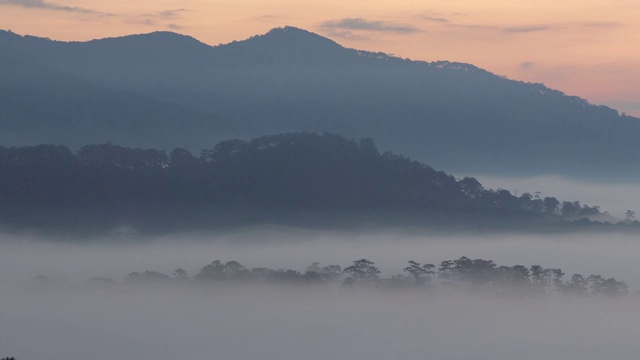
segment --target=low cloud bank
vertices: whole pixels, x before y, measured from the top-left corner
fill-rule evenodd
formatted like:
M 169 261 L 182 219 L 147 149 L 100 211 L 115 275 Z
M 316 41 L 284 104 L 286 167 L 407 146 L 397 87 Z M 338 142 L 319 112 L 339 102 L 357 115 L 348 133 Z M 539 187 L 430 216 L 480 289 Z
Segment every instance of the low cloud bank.
M 481 176 L 476 177 L 486 188 L 503 188 L 513 193 L 521 194 L 527 192 L 533 194 L 539 190 L 543 196 L 554 196 L 564 199 L 579 199 L 582 203 L 594 206 L 598 205 L 603 210 L 620 219 L 624 219 L 626 210 L 640 211 L 640 184 L 600 183 L 583 182 L 556 175 L 528 177 L 527 178 L 509 177 Z
M 142 360 L 221 358 L 230 359 L 389 359 L 422 358 L 452 360 L 475 358 L 508 359 L 578 359 L 627 358 L 636 353 L 640 314 L 635 310 L 640 300 L 633 292 L 640 287 L 640 269 L 635 258 L 640 246 L 634 236 L 587 234 L 539 236 L 513 235 L 444 236 L 423 232 L 398 231 L 376 232 L 329 232 L 276 228 L 254 228 L 232 233 L 165 237 L 151 242 L 107 245 L 109 239 L 86 246 L 24 238 L 0 237 L 0 293 L 3 299 L 0 314 L 0 356 L 15 356 L 18 360 L 45 358 L 55 360 L 128 358 Z M 383 288 L 329 286 L 309 287 L 240 285 L 234 286 L 139 286 L 86 287 L 87 278 L 109 276 L 124 285 L 127 273 L 152 270 L 170 274 L 178 267 L 193 275 L 215 259 L 236 260 L 248 267 L 288 268 L 302 271 L 314 261 L 347 266 L 357 259 L 367 258 L 375 262 L 384 278 L 401 272 L 409 260 L 436 263 L 445 259 L 457 259 L 461 256 L 494 260 L 498 265 L 539 264 L 546 268 L 561 267 L 565 273 L 600 274 L 626 281 L 632 293 L 625 297 L 497 296 L 467 292 L 419 291 L 389 291 Z M 32 278 L 41 275 L 61 281 L 52 287 L 33 286 Z

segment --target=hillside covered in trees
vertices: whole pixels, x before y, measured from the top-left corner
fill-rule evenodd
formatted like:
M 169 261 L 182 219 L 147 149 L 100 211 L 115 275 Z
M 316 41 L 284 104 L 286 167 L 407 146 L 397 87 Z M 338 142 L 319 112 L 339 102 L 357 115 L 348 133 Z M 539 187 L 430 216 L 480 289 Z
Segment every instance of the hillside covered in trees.
M 474 178 L 457 179 L 426 165 L 392 153 L 380 153 L 371 139 L 356 141 L 332 134 L 290 133 L 257 138 L 251 141 L 231 140 L 222 142 L 196 156 L 184 149 L 178 148 L 169 153 L 151 149 L 133 149 L 109 144 L 87 145 L 75 153 L 65 146 L 43 145 L 28 147 L 0 148 L 0 218 L 5 228 L 59 230 L 104 231 L 120 226 L 129 226 L 144 232 L 205 229 L 226 226 L 269 223 L 314 225 L 345 224 L 361 221 L 381 223 L 398 221 L 426 225 L 531 226 L 559 225 L 566 221 L 601 215 L 599 208 L 526 193 L 516 196 L 505 190 L 487 190 Z
M 210 143 L 232 138 L 248 139 L 267 134 L 304 131 L 336 133 L 346 137 L 373 138 L 383 150 L 393 150 L 446 171 L 465 174 L 524 175 L 558 174 L 592 180 L 638 180 L 640 120 L 536 83 L 526 83 L 505 78 L 473 65 L 451 61 L 416 61 L 381 53 L 347 48 L 327 38 L 295 27 L 282 27 L 245 40 L 212 47 L 188 36 L 167 32 L 160 32 L 81 42 L 64 42 L 0 31 L 0 142 L 17 146 L 51 143 L 77 147 L 90 143 L 114 142 L 125 146 L 142 146 L 166 150 L 175 145 L 199 151 Z

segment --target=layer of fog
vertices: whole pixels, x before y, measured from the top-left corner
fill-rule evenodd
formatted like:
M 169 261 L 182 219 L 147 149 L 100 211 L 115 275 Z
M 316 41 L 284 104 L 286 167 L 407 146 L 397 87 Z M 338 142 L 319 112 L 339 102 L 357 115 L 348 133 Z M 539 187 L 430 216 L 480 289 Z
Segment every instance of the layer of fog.
M 212 260 L 237 260 L 248 268 L 259 267 L 303 269 L 313 261 L 346 266 L 358 258 L 373 259 L 385 276 L 401 273 L 408 259 L 434 263 L 463 256 L 496 260 L 499 265 L 539 264 L 545 267 L 561 267 L 566 273 L 599 274 L 628 282 L 631 292 L 640 289 L 640 268 L 637 264 L 638 242 L 633 236 L 619 234 L 534 236 L 518 235 L 439 236 L 416 232 L 336 233 L 264 227 L 220 235 L 172 236 L 143 243 L 109 245 L 104 241 L 85 245 L 3 236 L 0 242 L 0 355 L 28 359 L 95 359 L 127 358 L 141 360 L 222 358 L 227 359 L 399 359 L 418 358 L 441 359 L 592 359 L 628 357 L 636 351 L 640 316 L 635 310 L 640 299 L 635 295 L 619 299 L 586 298 L 569 300 L 555 297 L 531 298 L 494 298 L 477 295 L 346 289 L 338 287 L 185 287 L 91 289 L 80 286 L 90 277 L 105 276 L 121 281 L 131 271 L 157 270 L 168 274 L 181 267 L 192 275 Z M 28 280 L 38 275 L 68 279 L 70 285 L 56 289 L 35 289 Z
M 626 281 L 633 289 L 640 290 L 640 268 L 637 264 L 637 255 L 640 251 L 640 242 L 635 235 L 613 232 L 540 235 L 518 234 L 437 235 L 420 231 L 332 232 L 273 227 L 257 227 L 236 232 L 213 235 L 172 235 L 143 242 L 133 240 L 127 244 L 120 239 L 117 245 L 109 245 L 109 239 L 98 240 L 86 245 L 57 241 L 39 241 L 35 239 L 0 236 L 0 281 L 14 283 L 39 275 L 68 279 L 75 283 L 82 283 L 88 278 L 102 276 L 121 279 L 130 272 L 152 270 L 170 274 L 178 267 L 193 275 L 203 266 L 217 259 L 225 261 L 237 260 L 248 268 L 262 267 L 292 269 L 301 271 L 316 260 L 324 265 L 333 264 L 348 266 L 354 260 L 365 258 L 375 261 L 384 276 L 401 273 L 408 260 L 438 264 L 441 260 L 455 259 L 463 256 L 493 260 L 500 265 L 541 265 L 547 268 L 562 268 L 565 273 L 598 274 Z
M 599 205 L 602 211 L 607 211 L 613 216 L 620 219 L 624 219 L 626 210 L 639 211 L 640 207 L 640 184 L 623 184 L 617 183 L 613 184 L 586 182 L 555 175 L 546 175 L 548 176 L 523 177 L 474 176 L 487 188 L 502 188 L 516 194 L 541 192 L 543 196 L 552 196 L 561 201 L 579 201 L 590 206 Z

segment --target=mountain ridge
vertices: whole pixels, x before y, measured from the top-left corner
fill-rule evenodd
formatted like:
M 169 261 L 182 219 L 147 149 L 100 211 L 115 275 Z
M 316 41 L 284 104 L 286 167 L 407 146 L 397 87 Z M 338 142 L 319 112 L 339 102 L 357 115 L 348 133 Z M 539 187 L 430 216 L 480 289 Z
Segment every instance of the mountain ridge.
M 252 43 L 275 38 L 280 41 L 294 39 L 308 41 L 322 42 L 333 45 L 334 49 L 345 50 L 366 58 L 387 61 L 391 60 L 409 62 L 424 65 L 428 65 L 435 68 L 453 70 L 459 70 L 467 72 L 485 72 L 489 74 L 525 84 L 536 85 L 541 85 L 548 90 L 555 91 L 566 94 L 562 91 L 550 88 L 543 83 L 537 82 L 526 82 L 499 75 L 469 63 L 445 60 L 430 61 L 405 58 L 381 52 L 375 52 L 346 47 L 329 38 L 304 29 L 287 25 L 273 28 L 263 34 L 254 35 L 242 40 L 237 40 L 216 45 L 207 44 L 191 36 L 171 31 L 156 31 L 128 35 L 99 38 L 86 41 L 64 41 L 30 35 L 21 35 L 8 30 L 0 30 L 0 36 L 5 35 L 13 36 L 14 38 L 33 39 L 63 44 L 98 44 L 108 42 L 119 42 L 131 40 L 141 40 L 154 38 L 161 40 L 180 40 L 185 41 L 212 49 L 222 48 L 233 45 Z M 302 41 L 292 43 L 298 46 Z M 587 102 L 592 103 L 584 98 L 577 97 Z
M 127 42 L 133 40 L 145 40 L 150 39 L 168 41 L 182 45 L 189 43 L 211 50 L 215 56 L 215 50 L 231 46 L 246 45 L 253 45 L 257 42 L 263 42 L 272 40 L 283 41 L 298 40 L 288 44 L 297 46 L 306 42 L 322 42 L 326 45 L 330 44 L 332 48 L 349 52 L 354 55 L 373 60 L 406 62 L 438 69 L 455 70 L 466 72 L 478 72 L 487 74 L 523 84 L 534 86 L 542 93 L 551 92 L 568 96 L 591 105 L 617 110 L 608 106 L 595 104 L 588 100 L 578 96 L 567 95 L 564 91 L 551 88 L 540 82 L 527 82 L 496 74 L 490 71 L 469 63 L 445 60 L 438 60 L 432 61 L 412 59 L 388 54 L 383 52 L 375 52 L 346 47 L 329 38 L 304 29 L 288 25 L 273 28 L 263 34 L 254 35 L 242 40 L 237 40 L 216 45 L 207 44 L 191 36 L 171 31 L 155 31 L 128 35 L 99 38 L 86 41 L 64 41 L 30 35 L 22 35 L 6 30 L 0 29 L 0 36 L 8 35 L 14 38 L 31 39 L 53 43 L 75 45 L 83 44 L 87 45 L 102 44 L 112 42 Z M 626 117 L 640 119 L 634 116 L 627 115 Z M 167 46 L 166 42 L 163 46 Z
M 130 91 L 204 114 L 217 114 L 235 127 L 227 137 L 248 138 L 275 133 L 304 131 L 337 133 L 349 137 L 371 137 L 384 149 L 400 152 L 450 172 L 466 174 L 482 173 L 507 174 L 559 174 L 597 178 L 613 172 L 629 177 L 640 175 L 639 158 L 640 119 L 620 115 L 616 110 L 549 88 L 543 84 L 512 80 L 469 64 L 446 61 L 416 61 L 385 54 L 346 48 L 330 39 L 296 27 L 281 27 L 247 39 L 214 46 L 171 32 L 159 32 L 80 43 L 67 43 L 32 39 L 6 33 L 0 37 L 0 50 L 16 49 L 49 68 L 116 89 Z M 194 138 L 194 143 L 205 141 L 206 134 L 220 133 L 218 121 L 202 125 L 200 139 Z M 174 143 L 169 146 L 196 147 L 189 143 Z M 164 147 L 160 142 L 149 146 Z

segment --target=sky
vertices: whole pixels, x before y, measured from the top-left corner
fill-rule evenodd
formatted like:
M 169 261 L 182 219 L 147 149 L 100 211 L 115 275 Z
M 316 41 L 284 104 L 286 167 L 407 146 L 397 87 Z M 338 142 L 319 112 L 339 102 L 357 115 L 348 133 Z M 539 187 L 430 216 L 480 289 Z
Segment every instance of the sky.
M 18 33 L 47 37 L 58 40 L 85 40 L 164 30 L 190 35 L 212 46 L 267 32 L 271 28 L 287 25 L 303 28 L 331 38 L 344 46 L 373 51 L 381 51 L 405 58 L 430 61 L 445 60 L 471 63 L 497 74 L 528 82 L 540 82 L 571 95 L 582 96 L 593 103 L 610 105 L 622 112 L 640 117 L 640 47 L 640 0 L 488 0 L 422 0 L 326 0 L 319 2 L 296 0 L 112 0 L 106 1 L 84 0 L 0 0 L 0 28 Z

